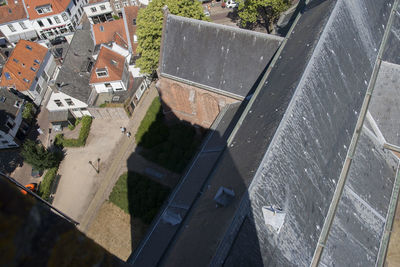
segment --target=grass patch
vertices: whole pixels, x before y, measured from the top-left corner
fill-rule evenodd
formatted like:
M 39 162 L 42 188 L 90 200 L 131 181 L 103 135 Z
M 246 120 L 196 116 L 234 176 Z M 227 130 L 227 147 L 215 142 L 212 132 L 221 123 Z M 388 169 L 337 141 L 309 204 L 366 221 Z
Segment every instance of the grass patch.
M 197 136 L 194 127 L 186 124 L 180 123 L 168 126 L 165 124 L 160 101 L 157 97 L 153 101 L 140 125 L 136 134 L 135 139 L 138 145 L 147 149 L 140 153 L 147 159 L 156 163 L 174 172 L 181 173 L 194 155 L 201 141 L 201 137 Z
M 42 197 L 44 200 L 49 201 L 49 198 L 51 193 L 51 189 L 56 177 L 58 169 L 58 167 L 54 167 L 54 168 L 49 169 L 46 173 L 41 183 L 40 182 L 40 187 L 38 193 L 38 195 Z
M 63 135 L 61 134 L 57 134 L 55 138 L 55 144 L 59 146 L 66 147 L 77 147 L 84 146 L 86 142 L 86 140 L 89 134 L 91 125 L 92 123 L 92 117 L 88 116 L 83 116 L 81 120 L 82 124 L 82 126 L 79 133 L 79 137 L 76 139 L 65 139 Z
M 146 177 L 134 172 L 129 172 L 121 175 L 110 194 L 109 201 L 119 207 L 127 213 L 134 217 L 140 218 L 144 223 L 149 224 L 156 215 L 164 201 L 167 197 L 170 189 Z

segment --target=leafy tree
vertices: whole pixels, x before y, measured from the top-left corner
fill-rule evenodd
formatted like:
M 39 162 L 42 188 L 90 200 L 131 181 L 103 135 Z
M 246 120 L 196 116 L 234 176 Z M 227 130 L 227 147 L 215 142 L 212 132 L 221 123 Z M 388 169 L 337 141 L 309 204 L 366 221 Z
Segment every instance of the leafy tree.
M 29 102 L 25 104 L 22 114 L 22 117 L 28 121 L 31 121 L 33 119 L 34 115 L 34 107 L 32 103 Z
M 163 7 L 167 5 L 170 13 L 176 15 L 202 20 L 209 20 L 204 14 L 203 8 L 200 2 L 196 0 L 153 0 L 146 8 L 140 9 L 137 20 L 137 30 L 138 42 L 137 53 L 142 56 L 136 61 L 136 65 L 140 68 L 142 73 L 152 74 L 157 68 L 159 59 L 163 22 Z
M 23 145 L 22 149 L 21 154 L 25 161 L 30 164 L 35 168 L 39 170 L 42 170 L 58 166 L 59 163 L 62 158 L 62 153 L 56 152 L 52 152 L 47 149 L 42 145 L 38 144 L 31 140 L 26 140 Z
M 238 14 L 240 18 L 241 25 L 242 27 L 251 28 L 261 19 L 267 24 L 267 29 L 270 22 L 274 20 L 278 17 L 280 13 L 288 9 L 290 5 L 290 0 L 247 0 L 240 3 L 238 10 Z

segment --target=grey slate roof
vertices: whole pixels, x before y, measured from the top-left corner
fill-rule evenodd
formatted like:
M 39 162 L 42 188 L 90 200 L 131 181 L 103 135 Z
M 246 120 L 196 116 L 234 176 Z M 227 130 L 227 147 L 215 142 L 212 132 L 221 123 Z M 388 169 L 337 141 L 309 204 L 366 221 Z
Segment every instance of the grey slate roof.
M 184 221 L 181 228 L 161 262 L 167 266 L 196 266 L 228 264 L 250 264 L 271 266 L 310 265 L 319 237 L 351 139 L 381 41 L 393 1 L 354 0 L 320 1 L 311 2 L 304 11 L 264 85 L 255 98 L 229 146 L 223 154 L 209 179 L 208 185 Z M 277 234 L 265 225 L 261 210 L 262 206 L 279 204 L 287 214 L 281 232 Z M 210 204 L 219 186 L 228 186 L 234 189 L 236 197 L 230 206 L 214 210 Z M 353 186 L 358 195 L 362 195 L 363 185 Z M 340 205 L 358 205 L 351 198 Z M 381 202 L 383 211 L 388 202 Z M 379 247 L 379 242 L 370 242 Z M 379 167 L 385 170 L 384 164 Z M 254 258 L 246 257 L 253 254 Z
M 245 97 L 252 88 L 257 79 L 266 67 L 281 43 L 282 38 L 275 36 L 197 20 L 168 14 L 164 28 L 160 69 L 161 74 L 167 77 L 175 78 L 204 87 L 210 90 L 226 93 L 239 97 Z
M 349 266 L 353 265 L 362 266 L 375 266 L 385 223 L 388 208 L 393 188 L 394 179 L 396 174 L 397 162 L 394 155 L 390 151 L 384 150 L 374 136 L 368 135 L 366 131 L 363 131 L 356 149 L 356 153 L 349 174 L 338 208 L 326 246 L 321 259 L 321 266 Z
M 49 116 L 48 118 L 49 122 L 63 122 L 68 120 L 69 111 L 67 110 L 62 110 L 58 111 L 51 111 L 49 112 Z
M 87 65 L 91 62 L 95 63 L 92 57 L 94 49 L 94 44 L 92 39 L 90 30 L 86 29 L 87 30 L 77 30 L 74 35 L 57 78 L 56 83 L 62 86 L 58 89 L 62 92 L 88 104 L 89 97 L 92 89 L 89 85 L 90 74 L 87 70 Z
M 20 101 L 22 103 L 23 101 L 14 94 L 10 92 L 5 88 L 0 88 L 0 130 L 6 133 L 10 130 L 9 129 L 6 125 L 8 118 L 15 119 L 16 116 L 19 110 L 19 108 L 15 107 L 15 105 L 16 101 Z

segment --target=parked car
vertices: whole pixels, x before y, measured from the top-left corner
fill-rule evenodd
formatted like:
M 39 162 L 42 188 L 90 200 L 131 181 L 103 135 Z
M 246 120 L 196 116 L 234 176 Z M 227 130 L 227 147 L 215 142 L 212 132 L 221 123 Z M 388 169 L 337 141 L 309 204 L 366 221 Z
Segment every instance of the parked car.
M 33 192 L 36 192 L 37 188 L 37 183 L 31 183 L 24 186 L 29 190 Z M 21 193 L 23 193 L 25 196 L 27 193 L 27 191 L 23 189 L 20 189 Z
M 50 39 L 50 43 L 54 46 L 55 45 L 61 44 L 68 41 L 66 39 L 64 36 L 58 36 L 53 39 L 51 41 Z
M 239 5 L 239 3 L 234 2 L 236 1 L 228 0 L 226 3 L 226 7 L 229 8 L 237 8 Z
M 33 178 L 38 178 L 42 176 L 43 175 L 43 171 L 38 170 L 34 168 L 32 168 L 31 175 Z

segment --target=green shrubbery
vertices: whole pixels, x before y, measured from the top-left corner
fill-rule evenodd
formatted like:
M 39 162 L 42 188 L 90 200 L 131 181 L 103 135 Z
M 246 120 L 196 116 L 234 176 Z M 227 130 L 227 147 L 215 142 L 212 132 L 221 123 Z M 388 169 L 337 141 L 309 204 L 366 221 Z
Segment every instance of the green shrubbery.
M 24 107 L 22 114 L 22 117 L 29 122 L 31 122 L 33 120 L 35 113 L 35 109 L 33 104 L 29 102 L 27 102 Z
M 88 116 L 84 116 L 81 121 L 82 125 L 79 133 L 79 137 L 76 139 L 65 139 L 63 135 L 61 134 L 56 135 L 55 140 L 55 144 L 60 146 L 67 147 L 77 147 L 84 146 L 86 142 L 86 140 L 89 134 L 92 121 L 92 117 Z
M 110 201 L 132 216 L 141 218 L 145 223 L 149 224 L 158 212 L 164 201 L 167 197 L 170 189 L 146 177 L 134 172 L 129 172 L 121 175 L 114 188 L 109 198 Z
M 49 169 L 45 175 L 40 185 L 39 192 L 38 190 L 38 195 L 42 197 L 44 200 L 48 201 L 51 193 L 51 189 L 56 177 L 58 169 L 58 167 L 54 167 L 50 169 Z
M 141 153 L 146 158 L 170 170 L 178 173 L 182 172 L 195 153 L 200 142 L 200 138 L 197 136 L 193 127 L 182 123 L 178 123 L 170 126 L 167 126 L 164 121 L 164 117 L 162 112 L 160 100 L 157 97 L 152 103 L 140 125 L 135 137 L 137 144 L 147 149 Z

